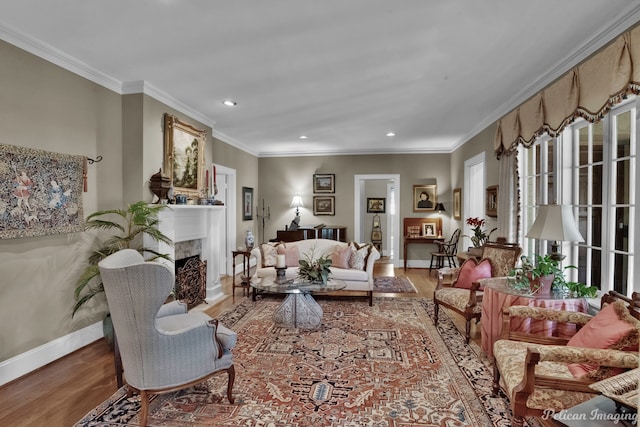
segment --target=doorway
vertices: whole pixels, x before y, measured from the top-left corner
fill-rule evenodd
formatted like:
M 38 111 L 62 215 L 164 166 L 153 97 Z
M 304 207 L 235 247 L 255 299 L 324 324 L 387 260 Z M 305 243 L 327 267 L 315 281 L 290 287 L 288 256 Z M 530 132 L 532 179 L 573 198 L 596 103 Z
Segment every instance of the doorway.
M 236 183 L 236 170 L 225 166 L 212 163 L 210 167 L 212 176 L 214 176 L 214 166 L 215 170 L 216 182 L 218 193 L 214 198 L 223 202 L 225 207 L 225 236 L 221 236 L 226 242 L 225 252 L 220 254 L 220 274 L 223 275 L 231 274 L 232 269 L 231 262 L 232 262 L 230 254 L 236 247 L 236 204 L 237 200 Z
M 371 240 L 365 231 L 370 224 L 366 220 L 370 214 L 367 214 L 367 184 L 375 182 L 384 182 L 385 200 L 386 198 L 385 214 L 386 220 L 382 218 L 383 234 L 382 252 L 393 262 L 394 267 L 399 267 L 400 265 L 398 258 L 399 251 L 400 231 L 399 219 L 397 209 L 399 202 L 400 174 L 369 174 L 367 175 L 354 175 L 354 235 L 353 240 L 357 242 L 367 242 Z M 369 195 L 370 197 L 374 196 L 378 198 L 379 194 Z
M 464 197 L 463 210 L 463 235 L 468 236 L 472 234 L 470 226 L 466 224 L 466 218 L 475 217 L 484 218 L 485 196 L 485 183 L 486 179 L 485 166 L 485 152 L 483 152 L 465 161 L 464 166 L 464 189 L 463 193 Z

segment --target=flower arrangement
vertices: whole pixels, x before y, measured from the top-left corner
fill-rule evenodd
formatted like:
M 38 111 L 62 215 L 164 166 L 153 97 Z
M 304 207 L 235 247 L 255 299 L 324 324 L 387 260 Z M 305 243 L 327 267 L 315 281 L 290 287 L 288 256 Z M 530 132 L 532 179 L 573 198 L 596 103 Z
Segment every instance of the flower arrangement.
M 330 266 L 332 265 L 332 261 L 330 255 L 323 255 L 314 260 L 313 256 L 315 247 L 310 253 L 305 254 L 305 258 L 299 260 L 299 266 L 300 264 L 298 275 L 301 279 L 317 283 L 321 282 L 326 286 L 330 273 Z
M 466 219 L 466 224 L 470 226 L 473 232 L 473 236 L 468 236 L 471 240 L 474 247 L 480 247 L 484 245 L 489 239 L 491 235 L 496 229 L 496 227 L 487 233 L 486 229 L 483 228 L 485 224 L 485 220 L 481 218 L 476 217 L 472 218 L 471 217 Z

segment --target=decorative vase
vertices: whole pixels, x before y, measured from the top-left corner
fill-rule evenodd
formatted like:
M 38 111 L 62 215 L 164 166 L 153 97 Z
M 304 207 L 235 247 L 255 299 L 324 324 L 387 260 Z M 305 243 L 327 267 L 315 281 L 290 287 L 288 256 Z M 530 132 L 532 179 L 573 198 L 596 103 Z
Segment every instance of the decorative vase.
M 549 295 L 551 292 L 552 284 L 554 280 L 554 274 L 549 275 L 541 276 L 534 279 L 530 279 L 530 289 L 532 293 L 540 295 Z
M 251 229 L 248 229 L 246 233 L 245 242 L 246 250 L 248 251 L 252 250 L 255 242 L 255 239 Z

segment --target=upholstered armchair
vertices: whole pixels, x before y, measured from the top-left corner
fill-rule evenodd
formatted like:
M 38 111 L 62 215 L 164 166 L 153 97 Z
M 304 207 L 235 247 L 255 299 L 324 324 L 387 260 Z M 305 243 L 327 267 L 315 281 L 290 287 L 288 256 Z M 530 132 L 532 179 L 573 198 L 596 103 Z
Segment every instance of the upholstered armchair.
M 604 297 L 602 310 L 594 316 L 584 313 L 561 311 L 537 307 L 512 306 L 504 309 L 503 339 L 496 341 L 494 345 L 495 360 L 493 389 L 496 394 L 501 387 L 510 401 L 513 416 L 512 425 L 518 427 L 523 425 L 525 417 L 548 415 L 549 411 L 559 412 L 595 397 L 596 392 L 589 385 L 627 370 L 638 367 L 638 333 L 640 326 L 637 310 L 628 299 L 613 298 L 609 295 Z M 546 320 L 577 325 L 580 330 L 570 339 L 551 337 L 529 336 L 521 332 L 512 332 L 508 325 L 512 317 Z
M 488 243 L 484 245 L 481 259 L 479 263 L 473 258 L 467 259 L 460 268 L 446 268 L 438 270 L 438 282 L 434 292 L 434 324 L 438 324 L 439 309 L 441 305 L 464 317 L 465 321 L 465 339 L 468 344 L 470 337 L 471 320 L 476 318 L 476 323 L 480 320 L 482 308 L 482 289 L 477 280 L 482 278 L 506 276 L 514 266 L 520 255 L 521 249 L 518 245 Z
M 227 398 L 233 404 L 232 391 L 235 375 L 231 350 L 235 345 L 237 338 L 235 333 L 202 312 L 187 312 L 186 304 L 176 301 L 164 304 L 175 284 L 173 271 L 163 264 L 145 261 L 137 250 L 124 249 L 107 257 L 98 264 L 111 314 L 124 370 L 124 374 L 129 390 L 138 390 L 141 400 L 140 425 L 146 425 L 149 403 L 149 395 L 167 393 L 197 384 L 218 372 L 228 372 Z

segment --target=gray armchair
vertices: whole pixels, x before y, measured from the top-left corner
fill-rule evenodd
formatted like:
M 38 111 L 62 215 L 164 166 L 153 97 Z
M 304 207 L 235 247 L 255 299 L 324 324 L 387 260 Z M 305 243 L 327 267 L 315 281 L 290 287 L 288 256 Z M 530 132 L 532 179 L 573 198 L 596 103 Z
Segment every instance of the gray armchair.
M 238 335 L 204 313 L 200 312 L 187 312 L 186 304 L 176 301 L 163 305 L 174 286 L 174 273 L 163 264 L 145 261 L 140 253 L 131 249 L 124 249 L 109 256 L 99 263 L 100 271 L 115 330 L 126 382 L 130 388 L 139 391 L 141 399 L 140 425 L 146 425 L 148 413 L 149 395 L 167 393 L 197 384 L 217 373 L 226 371 L 228 376 L 227 398 L 233 403 L 232 391 L 235 375 L 231 350 L 235 345 Z

